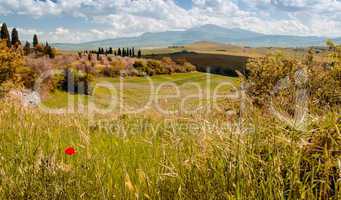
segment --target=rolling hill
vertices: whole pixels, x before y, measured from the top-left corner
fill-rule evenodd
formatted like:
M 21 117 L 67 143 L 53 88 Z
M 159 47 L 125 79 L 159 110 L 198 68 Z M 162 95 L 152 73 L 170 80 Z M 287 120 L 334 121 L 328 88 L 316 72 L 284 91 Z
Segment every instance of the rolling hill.
M 230 29 L 221 27 L 214 25 L 204 25 L 204 26 L 192 28 L 184 31 L 171 31 L 152 33 L 145 33 L 136 37 L 131 37 L 110 39 L 76 44 L 62 43 L 57 43 L 53 45 L 60 49 L 67 50 L 90 49 L 95 49 L 99 47 L 140 47 L 165 47 L 173 45 L 182 45 L 189 44 L 200 41 L 206 41 L 222 43 L 226 43 L 245 46 L 256 47 L 296 47 L 319 46 L 323 45 L 327 38 L 323 37 L 309 36 L 299 36 L 277 35 L 268 35 L 259 33 L 236 28 Z M 333 38 L 337 43 L 341 42 L 341 38 Z

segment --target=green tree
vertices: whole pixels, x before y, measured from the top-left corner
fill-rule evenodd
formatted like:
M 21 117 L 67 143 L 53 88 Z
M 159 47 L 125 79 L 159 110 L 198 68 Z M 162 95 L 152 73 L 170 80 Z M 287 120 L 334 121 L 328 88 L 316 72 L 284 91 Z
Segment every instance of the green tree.
M 11 39 L 11 45 L 13 46 L 17 46 L 21 45 L 21 43 L 19 39 L 19 35 L 17 30 L 15 29 L 17 28 L 13 28 L 11 36 L 12 41 Z
M 138 58 L 141 58 L 142 57 L 142 53 L 140 49 L 138 52 Z
M 11 47 L 10 37 L 8 29 L 6 23 L 3 23 L 1 29 L 0 34 L 1 32 L 1 38 L 2 40 L 6 40 L 7 42 L 7 47 L 11 48 L 9 47 Z
M 25 56 L 26 55 L 29 55 L 31 52 L 31 46 L 29 42 L 27 40 L 23 49 L 24 51 Z
M 5 93 L 11 88 L 20 82 L 20 78 L 16 76 L 17 69 L 22 66 L 23 62 L 23 58 L 20 52 L 16 50 L 8 48 L 7 43 L 5 40 L 1 41 L 0 42 L 0 96 Z
M 92 55 L 90 51 L 88 54 L 88 60 L 91 61 L 92 59 Z
M 47 48 L 46 53 L 49 57 L 50 59 L 54 59 L 56 54 L 56 50 L 50 46 L 48 44 Z
M 35 34 L 34 33 L 33 40 L 33 47 L 36 48 L 39 43 L 38 38 L 39 37 Z
M 47 41 L 44 47 L 44 51 L 43 49 L 44 53 L 44 54 L 48 54 L 48 50 L 50 46 L 49 45 Z

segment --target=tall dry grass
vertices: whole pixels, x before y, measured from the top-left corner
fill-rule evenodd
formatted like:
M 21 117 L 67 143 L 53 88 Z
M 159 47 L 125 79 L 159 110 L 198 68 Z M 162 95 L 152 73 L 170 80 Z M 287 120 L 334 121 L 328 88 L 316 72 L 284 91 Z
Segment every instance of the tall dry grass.
M 7 199 L 341 199 L 341 128 L 339 115 L 331 111 L 322 118 L 310 123 L 306 131 L 297 131 L 269 116 L 264 117 L 261 110 L 255 110 L 245 119 L 243 128 L 227 126 L 225 120 L 205 116 L 192 119 L 169 119 L 165 120 L 146 117 L 122 116 L 114 120 L 90 124 L 83 116 L 73 115 L 54 116 L 42 113 L 37 110 L 26 110 L 10 103 L 0 102 L 0 199 Z M 78 154 L 68 157 L 63 150 L 69 146 L 74 147 Z

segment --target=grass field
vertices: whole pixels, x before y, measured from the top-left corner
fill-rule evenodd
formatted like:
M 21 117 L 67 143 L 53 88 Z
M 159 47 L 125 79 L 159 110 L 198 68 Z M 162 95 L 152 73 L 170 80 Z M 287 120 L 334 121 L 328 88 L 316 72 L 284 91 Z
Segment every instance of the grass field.
M 105 121 L 98 121 L 92 123 L 82 114 L 50 115 L 35 109 L 26 109 L 12 103 L 0 102 L 0 199 L 319 199 L 330 196 L 340 200 L 341 181 L 329 178 L 337 176 L 341 169 L 329 167 L 338 160 L 333 159 L 332 152 L 337 151 L 340 138 L 340 124 L 335 113 L 329 113 L 325 118 L 310 124 L 306 131 L 299 131 L 292 129 L 270 117 L 263 117 L 262 111 L 253 111 L 250 116 L 245 118 L 243 126 L 228 124 L 224 117 L 209 115 L 195 115 L 187 117 L 162 118 L 149 116 L 121 115 L 117 117 L 107 117 Z M 316 137 L 317 141 L 333 141 L 330 146 L 324 146 L 315 153 L 314 146 L 310 147 L 301 142 Z M 71 156 L 64 154 L 66 147 L 74 147 L 77 153 Z M 319 155 L 323 160 L 316 159 Z
M 240 79 L 236 78 L 197 72 L 190 73 L 167 75 L 159 75 L 148 78 L 144 77 L 127 77 L 123 79 L 117 78 L 97 78 L 93 85 L 106 83 L 114 88 L 113 90 L 100 86 L 94 90 L 94 95 L 89 97 L 84 95 L 71 95 L 65 92 L 57 91 L 49 96 L 43 103 L 46 106 L 52 108 L 63 108 L 67 107 L 70 100 L 73 105 L 80 103 L 87 104 L 91 101 L 99 108 L 107 108 L 111 103 L 115 104 L 113 111 L 115 113 L 120 112 L 132 112 L 138 110 L 142 110 L 137 113 L 143 114 L 150 113 L 156 114 L 159 109 L 171 112 L 180 111 L 176 113 L 180 115 L 182 106 L 186 110 L 197 110 L 197 112 L 205 112 L 205 105 L 215 102 L 219 103 L 226 100 L 222 97 L 214 99 L 214 95 L 227 95 L 233 86 L 238 87 Z M 181 106 L 181 99 L 188 98 Z M 145 109 L 140 109 L 145 107 Z M 73 100 L 69 99 L 74 98 Z
M 170 54 L 179 52 L 184 51 L 188 51 L 205 54 L 209 54 L 228 55 L 232 56 L 251 57 L 259 57 L 264 56 L 271 53 L 277 52 L 281 52 L 285 54 L 300 58 L 301 57 L 308 52 L 309 48 L 297 48 L 299 49 L 291 48 L 279 48 L 261 47 L 255 48 L 239 46 L 219 43 L 202 41 L 203 42 L 197 42 L 180 47 L 176 48 L 172 47 L 166 48 L 151 48 L 143 49 L 143 55 L 162 54 Z
M 341 139 L 339 117 L 336 112 L 325 113 L 324 117 L 311 122 L 303 132 L 291 128 L 271 115 L 265 115 L 264 110 L 248 109 L 240 118 L 234 118 L 222 112 L 215 111 L 211 113 L 197 111 L 193 114 L 157 115 L 153 103 L 150 108 L 139 114 L 127 114 L 116 111 L 99 117 L 90 118 L 82 112 L 58 114 L 49 114 L 37 108 L 28 109 L 14 103 L 0 100 L 0 199 L 326 199 L 326 197 L 341 198 L 341 164 L 339 159 L 335 159 L 334 152 L 338 152 Z M 227 81 L 239 85 L 239 79 L 195 72 L 195 73 L 154 76 L 150 79 L 156 87 L 166 83 L 161 92 L 150 91 L 148 78 L 134 77 L 125 78 L 126 86 L 122 91 L 125 107 L 140 108 L 148 95 L 165 100 L 164 95 L 174 92 L 174 85 L 180 86 L 180 97 L 196 93 L 195 87 L 188 83 L 195 83 L 210 90 Z M 65 107 L 70 96 L 83 101 L 93 101 L 103 107 L 108 105 L 108 91 L 100 87 L 92 98 L 79 95 L 69 95 L 59 91 L 53 94 L 44 102 L 46 106 L 57 107 Z M 119 92 L 119 78 L 101 78 L 96 81 L 112 83 Z M 178 105 L 179 99 L 162 104 L 165 109 L 172 109 Z M 68 155 L 63 151 L 70 146 L 76 150 L 76 154 Z M 220 89 L 218 93 L 225 94 L 232 90 L 231 86 Z M 317 147 L 305 141 L 317 141 L 321 145 Z M 196 104 L 199 98 L 195 98 L 187 104 Z M 211 101 L 214 97 L 208 96 L 204 101 Z M 225 107 L 226 98 L 220 101 Z M 205 82 L 209 76 L 210 82 Z
M 290 57 L 300 59 L 304 58 L 310 49 L 308 48 L 264 48 L 255 48 L 238 46 L 211 42 L 196 42 L 196 43 L 185 45 L 185 46 L 176 48 L 172 47 L 166 48 L 144 49 L 143 52 L 145 58 L 160 59 L 164 57 L 171 57 L 173 60 L 184 59 L 196 66 L 199 71 L 204 72 L 208 70 L 212 73 L 233 76 L 237 76 L 235 69 L 243 73 L 244 73 L 246 68 L 246 64 L 250 58 L 256 58 L 263 57 L 270 54 L 281 54 Z M 326 62 L 328 51 L 317 48 L 313 51 L 320 52 L 315 55 L 314 59 L 319 62 Z

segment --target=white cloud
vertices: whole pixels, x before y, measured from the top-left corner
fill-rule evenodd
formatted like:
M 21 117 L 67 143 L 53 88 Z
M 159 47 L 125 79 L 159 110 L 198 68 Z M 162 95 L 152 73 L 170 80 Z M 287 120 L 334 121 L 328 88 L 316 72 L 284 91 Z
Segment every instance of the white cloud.
M 174 0 L 62 0 L 56 0 L 57 4 L 50 0 L 41 1 L 33 0 L 0 0 L 0 15 L 8 15 L 9 13 L 30 15 L 35 18 L 43 17 L 47 15 L 57 16 L 58 15 L 79 17 L 79 20 L 87 20 L 97 25 L 96 28 L 89 28 L 85 31 L 75 30 L 63 28 L 62 24 L 57 29 L 44 34 L 42 37 L 50 37 L 48 41 L 78 42 L 124 36 L 133 36 L 145 32 L 149 32 L 184 29 L 205 24 L 215 24 L 227 27 L 237 27 L 256 31 L 264 33 L 279 34 L 313 35 L 336 36 L 341 36 L 341 0 L 192 0 L 193 5 L 191 10 L 186 10 L 176 4 Z M 104 27 L 103 30 L 98 28 L 98 24 Z M 37 24 L 35 28 L 40 28 Z

